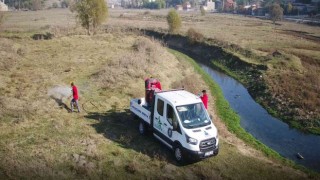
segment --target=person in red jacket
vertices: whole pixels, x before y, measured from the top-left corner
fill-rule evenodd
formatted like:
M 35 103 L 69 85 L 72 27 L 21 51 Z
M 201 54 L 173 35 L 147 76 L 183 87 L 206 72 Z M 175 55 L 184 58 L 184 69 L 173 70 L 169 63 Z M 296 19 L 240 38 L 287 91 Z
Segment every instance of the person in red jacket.
M 71 112 L 73 112 L 73 110 L 74 104 L 75 104 L 79 113 L 80 113 L 80 108 L 78 102 L 79 97 L 78 93 L 78 89 L 77 88 L 72 81 L 71 85 L 72 89 L 72 93 L 73 97 L 70 104 L 71 104 Z
M 145 99 L 148 105 L 149 106 L 150 106 L 153 100 L 154 92 L 158 92 L 162 89 L 160 81 L 156 79 L 151 76 L 150 78 L 146 78 L 145 81 Z
M 203 89 L 202 94 L 200 97 L 206 109 L 208 109 L 208 95 L 206 94 L 206 90 L 204 90 Z

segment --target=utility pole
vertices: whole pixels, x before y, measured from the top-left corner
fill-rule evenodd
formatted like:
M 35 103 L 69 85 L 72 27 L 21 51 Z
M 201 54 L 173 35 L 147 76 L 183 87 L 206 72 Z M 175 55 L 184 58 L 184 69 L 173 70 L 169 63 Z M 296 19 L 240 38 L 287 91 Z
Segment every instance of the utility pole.
M 226 0 L 222 0 L 222 12 L 224 12 L 224 1 Z

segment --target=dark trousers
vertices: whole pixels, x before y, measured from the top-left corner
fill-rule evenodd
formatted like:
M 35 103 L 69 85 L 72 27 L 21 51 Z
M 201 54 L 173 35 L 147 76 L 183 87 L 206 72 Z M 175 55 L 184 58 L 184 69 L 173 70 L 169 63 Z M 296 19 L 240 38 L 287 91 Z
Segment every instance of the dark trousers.
M 74 104 L 75 104 L 78 110 L 78 112 L 80 112 L 80 108 L 78 102 L 79 101 L 73 98 L 71 101 L 70 106 L 71 104 L 71 112 L 73 112 Z

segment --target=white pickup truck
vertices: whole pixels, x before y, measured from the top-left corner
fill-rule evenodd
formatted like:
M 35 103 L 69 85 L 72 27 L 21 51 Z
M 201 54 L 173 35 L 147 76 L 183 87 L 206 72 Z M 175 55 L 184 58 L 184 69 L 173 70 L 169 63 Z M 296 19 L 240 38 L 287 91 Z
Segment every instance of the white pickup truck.
M 130 102 L 130 111 L 140 119 L 139 128 L 140 134 L 144 134 L 150 129 L 155 137 L 174 151 L 174 157 L 178 162 L 182 162 L 187 159 L 198 160 L 217 155 L 219 150 L 219 142 L 217 129 L 211 120 L 200 98 L 193 94 L 184 90 L 171 90 L 169 91 L 155 92 L 152 105 L 147 106 L 144 98 L 132 99 Z

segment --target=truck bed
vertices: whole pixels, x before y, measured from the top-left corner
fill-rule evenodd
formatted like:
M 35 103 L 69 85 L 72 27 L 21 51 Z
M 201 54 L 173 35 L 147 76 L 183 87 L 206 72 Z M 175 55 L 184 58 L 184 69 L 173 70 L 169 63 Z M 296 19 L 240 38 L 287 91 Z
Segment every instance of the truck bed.
M 145 122 L 149 124 L 151 123 L 150 120 L 151 113 L 149 109 L 147 108 L 146 103 L 144 98 L 139 98 L 135 99 L 132 99 L 130 102 L 130 111 L 136 115 L 141 119 L 145 121 Z M 139 105 L 138 101 L 141 100 L 141 102 Z

